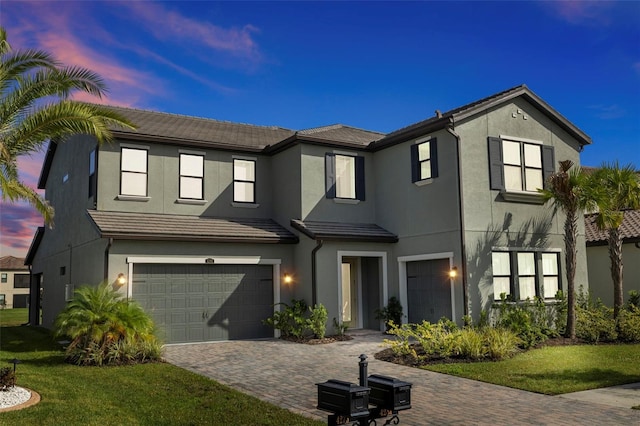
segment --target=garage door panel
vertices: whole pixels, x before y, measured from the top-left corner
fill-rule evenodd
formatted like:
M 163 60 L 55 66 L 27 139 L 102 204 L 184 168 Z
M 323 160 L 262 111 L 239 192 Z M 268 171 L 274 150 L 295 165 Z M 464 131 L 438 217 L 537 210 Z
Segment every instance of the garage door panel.
M 133 295 L 153 317 L 166 336 L 164 341 L 171 343 L 273 337 L 273 330 L 263 325 L 262 321 L 273 314 L 273 302 L 272 265 L 187 265 L 135 264 L 134 268 L 133 281 Z

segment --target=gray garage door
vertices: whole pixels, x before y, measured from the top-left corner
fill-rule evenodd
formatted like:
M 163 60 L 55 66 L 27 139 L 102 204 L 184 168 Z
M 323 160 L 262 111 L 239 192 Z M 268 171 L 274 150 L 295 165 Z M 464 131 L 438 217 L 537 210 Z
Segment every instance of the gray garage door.
M 161 264 L 135 264 L 133 270 L 132 290 L 134 299 L 141 303 L 147 312 L 151 313 L 166 343 L 178 343 L 273 337 L 273 330 L 263 325 L 261 321 L 273 314 L 273 294 L 272 265 L 207 265 Z
M 407 285 L 408 307 L 408 323 L 421 323 L 424 319 L 435 324 L 442 316 L 452 320 L 451 292 L 450 281 L 448 276 L 449 266 L 449 259 L 438 259 L 434 260 L 429 260 L 410 262 L 407 263 Z

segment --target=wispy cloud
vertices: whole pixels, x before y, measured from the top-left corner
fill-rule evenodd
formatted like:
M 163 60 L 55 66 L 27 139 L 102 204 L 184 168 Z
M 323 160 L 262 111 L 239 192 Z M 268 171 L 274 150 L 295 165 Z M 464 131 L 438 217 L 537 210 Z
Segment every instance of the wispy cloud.
M 548 10 L 557 17 L 572 24 L 593 25 L 610 25 L 611 19 L 605 12 L 612 7 L 612 2 L 608 2 L 587 0 L 565 0 L 561 1 L 542 1 L 538 3 Z
M 37 183 L 39 179 L 45 153 L 43 152 L 37 152 L 27 156 L 22 156 L 18 158 L 18 164 L 19 176 L 21 180 L 33 189 L 37 189 Z
M 616 104 L 611 105 L 590 105 L 588 108 L 593 111 L 596 117 L 600 119 L 606 120 L 615 119 L 621 118 L 626 116 L 627 114 L 626 110 Z
M 134 2 L 123 3 L 133 12 L 140 23 L 159 40 L 186 45 L 194 44 L 248 58 L 257 61 L 261 60 L 261 54 L 257 44 L 252 36 L 260 31 L 255 26 L 248 24 L 240 28 L 226 28 L 184 16 L 157 3 L 151 2 Z
M 23 203 L 10 204 L 5 202 L 0 202 L 0 209 L 2 212 L 0 223 L 0 252 L 2 255 L 14 253 L 24 257 L 31 243 L 33 237 L 38 226 L 43 226 L 43 218 L 30 206 Z

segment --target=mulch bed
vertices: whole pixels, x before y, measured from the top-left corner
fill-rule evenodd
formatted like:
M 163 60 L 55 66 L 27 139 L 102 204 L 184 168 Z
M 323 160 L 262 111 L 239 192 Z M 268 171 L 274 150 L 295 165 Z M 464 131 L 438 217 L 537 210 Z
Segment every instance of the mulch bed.
M 302 337 L 303 338 L 298 338 L 291 336 L 285 337 L 281 337 L 281 339 L 297 343 L 312 345 L 328 344 L 337 342 L 341 341 L 345 341 L 352 340 L 354 337 L 347 335 L 333 335 L 331 336 L 326 336 L 322 339 Z

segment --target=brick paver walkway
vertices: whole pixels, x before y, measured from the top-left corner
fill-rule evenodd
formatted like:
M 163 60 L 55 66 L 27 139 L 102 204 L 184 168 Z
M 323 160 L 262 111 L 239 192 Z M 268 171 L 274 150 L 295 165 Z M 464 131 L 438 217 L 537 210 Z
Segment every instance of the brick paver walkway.
M 358 356 L 363 353 L 368 356 L 368 373 L 392 376 L 412 383 L 412 409 L 400 412 L 401 425 L 640 425 L 640 410 L 617 408 L 599 404 L 592 404 L 528 392 L 374 360 L 373 355 L 382 349 L 380 345 L 384 336 L 375 332 L 356 333 L 353 340 L 325 345 L 306 345 L 277 340 L 243 341 L 171 346 L 166 347 L 165 357 L 170 363 L 203 375 L 263 400 L 309 417 L 325 420 L 328 413 L 316 409 L 317 391 L 316 384 L 333 378 L 358 383 Z

